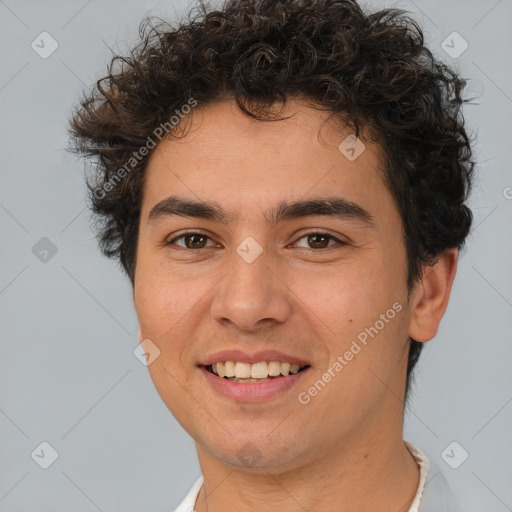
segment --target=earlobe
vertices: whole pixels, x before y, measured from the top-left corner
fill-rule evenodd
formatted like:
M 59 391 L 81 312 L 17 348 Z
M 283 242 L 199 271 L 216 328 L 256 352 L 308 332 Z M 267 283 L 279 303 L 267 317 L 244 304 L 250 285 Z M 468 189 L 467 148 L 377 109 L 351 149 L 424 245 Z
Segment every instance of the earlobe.
M 429 341 L 436 335 L 442 318 L 447 308 L 453 282 L 456 274 L 458 253 L 458 249 L 449 249 L 442 252 L 433 266 L 424 267 L 422 279 L 417 284 L 411 299 L 411 316 L 409 328 L 409 335 L 412 339 L 422 342 Z

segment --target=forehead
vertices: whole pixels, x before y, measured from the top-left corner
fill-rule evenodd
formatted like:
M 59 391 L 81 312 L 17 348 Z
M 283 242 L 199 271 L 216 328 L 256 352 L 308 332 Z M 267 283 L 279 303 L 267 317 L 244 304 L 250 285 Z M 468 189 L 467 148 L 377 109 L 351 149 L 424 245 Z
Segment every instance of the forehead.
M 210 146 L 209 150 L 227 157 L 231 151 L 235 157 L 237 153 L 243 154 L 243 148 L 238 143 L 243 142 L 248 146 L 262 146 L 266 150 L 261 156 L 270 153 L 291 156 L 292 152 L 298 155 L 314 148 L 339 152 L 339 145 L 349 136 L 354 134 L 354 130 L 346 126 L 340 116 L 313 108 L 298 100 L 288 99 L 286 105 L 277 102 L 270 107 L 275 118 L 265 116 L 261 119 L 254 119 L 240 109 L 233 98 L 195 107 L 175 128 L 176 138 L 170 136 L 162 141 L 152 155 L 157 155 L 169 147 L 180 150 L 182 145 L 202 144 Z M 371 152 L 380 157 L 379 145 L 372 144 Z
M 239 109 L 234 101 L 227 100 L 203 107 L 199 105 L 183 120 L 178 132 L 182 129 L 186 135 L 176 139 L 169 138 L 160 142 L 151 155 L 146 170 L 143 208 L 147 217 L 152 206 L 169 195 L 187 196 L 191 199 L 214 200 L 226 209 L 238 213 L 242 210 L 278 204 L 284 200 L 291 201 L 313 196 L 342 195 L 350 200 L 379 203 L 389 195 L 382 179 L 383 158 L 380 147 L 363 139 L 354 140 L 353 131 L 343 125 L 328 113 L 312 109 L 292 99 L 279 114 L 280 121 L 261 121 L 253 119 Z

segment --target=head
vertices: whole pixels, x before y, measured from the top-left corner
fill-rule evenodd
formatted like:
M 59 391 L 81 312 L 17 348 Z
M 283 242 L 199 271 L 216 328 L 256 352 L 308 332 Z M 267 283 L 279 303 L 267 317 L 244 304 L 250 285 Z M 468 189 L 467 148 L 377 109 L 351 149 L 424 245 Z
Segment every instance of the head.
M 102 250 L 107 256 L 117 258 L 131 281 L 142 335 L 156 343 L 163 355 L 151 365 L 150 372 L 164 401 L 189 432 L 207 446 L 224 445 L 222 428 L 203 439 L 199 427 L 208 417 L 179 403 L 185 381 L 196 400 L 210 401 L 194 372 L 207 354 L 237 344 L 300 354 L 319 376 L 381 317 L 373 345 L 369 333 L 356 356 L 310 406 L 319 425 L 337 423 L 325 413 L 325 404 L 339 400 L 354 414 L 346 434 L 379 408 L 389 390 L 405 400 L 423 344 L 434 336 L 445 310 L 456 266 L 457 253 L 471 229 L 471 213 L 465 203 L 470 192 L 473 167 L 470 144 L 461 112 L 464 81 L 426 49 L 420 27 L 402 11 L 390 8 L 373 14 L 364 12 L 354 0 L 260 1 L 232 0 L 216 11 L 203 7 L 176 28 L 165 23 L 141 25 L 141 43 L 127 56 L 114 56 L 106 75 L 75 111 L 71 127 L 76 151 L 95 160 L 88 184 Z M 260 253 L 249 263 L 236 248 L 250 240 L 246 250 Z M 196 237 L 176 239 L 188 229 L 198 230 Z M 354 160 L 346 147 L 365 149 Z

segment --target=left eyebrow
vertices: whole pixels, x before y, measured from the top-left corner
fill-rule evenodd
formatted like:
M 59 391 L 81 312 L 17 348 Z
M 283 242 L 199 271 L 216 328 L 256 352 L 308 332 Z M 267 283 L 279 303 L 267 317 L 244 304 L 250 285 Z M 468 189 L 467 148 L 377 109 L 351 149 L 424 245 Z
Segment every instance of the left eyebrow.
M 374 227 L 374 219 L 369 212 L 357 204 L 340 197 L 328 197 L 326 198 L 314 198 L 289 202 L 281 202 L 274 208 L 264 213 L 264 217 L 268 224 L 274 225 L 289 220 L 311 216 L 328 216 L 359 223 L 367 227 Z M 216 221 L 227 224 L 238 218 L 239 214 L 227 213 L 219 204 L 212 202 L 191 200 L 174 196 L 170 196 L 152 207 L 149 214 L 148 223 L 163 217 L 174 216 L 190 217 Z
M 314 198 L 306 200 L 295 201 L 290 203 L 282 202 L 273 210 L 265 215 L 267 221 L 271 224 L 277 224 L 283 221 L 310 216 L 328 216 L 338 218 L 342 220 L 348 220 L 360 223 L 368 227 L 374 227 L 374 220 L 371 214 L 362 207 L 355 203 L 339 197 L 329 197 L 327 198 Z

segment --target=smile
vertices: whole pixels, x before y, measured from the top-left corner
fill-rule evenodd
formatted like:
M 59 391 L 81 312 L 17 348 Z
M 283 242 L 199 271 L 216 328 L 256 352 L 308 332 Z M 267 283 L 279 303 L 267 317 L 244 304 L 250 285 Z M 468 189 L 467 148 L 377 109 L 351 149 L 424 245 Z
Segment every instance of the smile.
M 243 382 L 247 383 L 264 382 L 271 380 L 296 374 L 304 370 L 309 365 L 300 366 L 297 364 L 293 364 L 286 362 L 274 361 L 251 363 L 236 361 L 229 361 L 229 360 L 211 364 L 205 367 L 209 372 L 232 382 Z
M 305 375 L 309 373 L 310 365 L 301 366 L 284 362 L 274 361 L 254 363 L 228 361 L 198 366 L 209 389 L 213 391 L 215 395 L 224 397 L 239 403 L 260 403 L 275 399 L 281 396 L 285 399 L 290 399 L 289 394 L 292 388 L 298 386 L 299 382 L 303 380 Z M 279 374 L 277 371 L 279 364 Z

